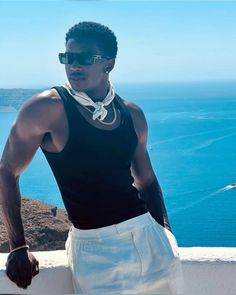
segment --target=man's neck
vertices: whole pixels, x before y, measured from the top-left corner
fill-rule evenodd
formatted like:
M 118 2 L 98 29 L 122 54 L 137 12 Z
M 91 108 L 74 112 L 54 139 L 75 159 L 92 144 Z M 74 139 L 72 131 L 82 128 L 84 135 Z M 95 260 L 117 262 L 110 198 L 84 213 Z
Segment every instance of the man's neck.
M 107 81 L 106 85 L 100 87 L 100 88 L 84 92 L 95 102 L 102 101 L 103 101 L 106 96 L 107 96 L 109 89 L 109 81 Z

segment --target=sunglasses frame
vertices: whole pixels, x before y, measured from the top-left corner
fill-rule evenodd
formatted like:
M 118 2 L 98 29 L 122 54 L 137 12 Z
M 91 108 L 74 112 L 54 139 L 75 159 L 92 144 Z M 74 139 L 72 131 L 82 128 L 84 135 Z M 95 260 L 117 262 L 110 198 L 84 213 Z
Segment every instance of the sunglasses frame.
M 89 53 L 87 57 L 92 58 L 93 63 L 81 63 L 81 60 L 80 62 L 73 57 L 73 59 L 72 63 L 67 63 L 63 62 L 62 58 L 66 58 L 66 55 L 76 56 L 76 55 L 78 56 L 82 54 L 78 53 L 72 53 L 67 52 L 63 53 L 60 53 L 58 54 L 59 60 L 61 64 L 72 64 L 76 61 L 79 65 L 91 65 L 93 64 L 98 60 L 104 59 L 102 58 L 109 59 L 106 57 L 101 55 L 93 54 L 89 55 Z

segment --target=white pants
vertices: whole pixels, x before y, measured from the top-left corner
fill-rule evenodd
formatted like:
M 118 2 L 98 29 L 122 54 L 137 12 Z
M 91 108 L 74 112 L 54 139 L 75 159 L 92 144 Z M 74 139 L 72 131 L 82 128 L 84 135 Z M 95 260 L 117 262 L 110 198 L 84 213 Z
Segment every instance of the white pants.
M 136 217 L 117 224 L 96 229 L 80 230 L 72 226 L 69 232 L 66 244 L 66 249 L 69 266 L 71 270 L 74 289 L 74 292 L 80 294 L 95 294 L 99 293 L 122 294 L 183 294 L 183 282 L 181 264 L 179 257 L 176 239 L 172 233 L 157 223 L 149 213 Z

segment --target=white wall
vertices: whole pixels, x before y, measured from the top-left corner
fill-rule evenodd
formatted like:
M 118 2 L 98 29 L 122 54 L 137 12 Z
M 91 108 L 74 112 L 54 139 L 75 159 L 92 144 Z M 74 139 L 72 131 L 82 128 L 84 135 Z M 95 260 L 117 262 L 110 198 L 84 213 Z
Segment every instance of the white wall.
M 64 250 L 58 251 L 48 251 L 32 252 L 39 261 L 40 273 L 36 276 L 33 279 L 31 286 L 26 290 L 18 288 L 14 283 L 9 280 L 5 273 L 5 265 L 7 254 L 0 254 L 0 293 L 27 294 L 57 294 L 68 294 L 73 293 L 71 282 L 71 277 L 70 272 L 67 266 L 66 254 Z
M 215 247 L 192 247 L 190 248 L 179 248 L 181 258 L 183 263 L 183 267 L 185 283 L 185 295 L 236 295 L 236 248 L 232 247 L 225 248 Z
M 189 248 L 179 248 L 181 259 L 183 263 L 183 268 L 185 283 L 185 295 L 236 295 L 236 248 L 217 248 L 191 247 Z M 0 293 L 23 294 L 49 294 L 69 294 L 74 293 L 71 284 L 71 277 L 69 269 L 68 270 L 65 251 L 51 251 L 49 252 L 37 252 L 33 253 L 40 262 L 40 273 L 34 278 L 30 287 L 26 290 L 20 289 L 8 279 L 5 273 L 5 262 L 8 254 L 0 254 Z

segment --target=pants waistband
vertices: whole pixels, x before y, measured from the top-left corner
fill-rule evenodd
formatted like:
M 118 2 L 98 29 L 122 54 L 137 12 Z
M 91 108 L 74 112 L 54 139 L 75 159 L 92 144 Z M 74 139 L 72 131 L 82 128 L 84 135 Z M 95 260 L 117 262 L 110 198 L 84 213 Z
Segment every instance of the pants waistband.
M 69 232 L 72 234 L 73 238 L 100 238 L 110 236 L 116 234 L 123 234 L 127 232 L 129 232 L 135 229 L 144 227 L 156 221 L 154 220 L 149 212 L 146 213 L 138 216 L 127 220 L 117 224 L 111 225 L 104 227 L 93 229 L 83 230 L 85 229 L 78 229 L 73 226 L 73 224 Z

